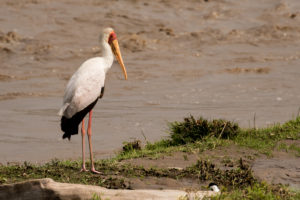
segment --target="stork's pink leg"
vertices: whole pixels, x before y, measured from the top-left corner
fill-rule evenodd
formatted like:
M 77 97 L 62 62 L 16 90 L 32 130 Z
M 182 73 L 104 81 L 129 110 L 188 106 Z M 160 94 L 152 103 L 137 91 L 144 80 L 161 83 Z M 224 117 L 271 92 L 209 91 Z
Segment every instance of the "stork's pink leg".
M 80 172 L 83 172 L 88 171 L 85 166 L 85 133 L 86 135 L 84 124 L 84 118 L 82 121 L 81 133 L 82 137 L 82 167 Z
M 92 109 L 89 113 L 88 129 L 87 130 L 88 134 L 89 148 L 90 154 L 91 168 L 91 172 L 98 174 L 101 172 L 95 170 L 93 158 L 92 147 L 91 139 L 92 133 L 91 129 L 92 117 Z

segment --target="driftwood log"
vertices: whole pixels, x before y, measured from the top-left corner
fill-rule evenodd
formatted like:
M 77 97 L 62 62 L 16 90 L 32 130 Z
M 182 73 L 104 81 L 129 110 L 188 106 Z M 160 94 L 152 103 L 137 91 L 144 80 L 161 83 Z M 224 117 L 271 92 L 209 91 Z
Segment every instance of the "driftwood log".
M 22 182 L 14 184 L 0 185 L 0 199 L 7 200 L 31 200 L 35 199 L 40 200 L 77 200 L 86 199 L 90 200 L 94 199 L 103 200 L 109 199 L 110 200 L 132 200 L 141 199 L 145 200 L 149 199 L 154 200 L 165 200 L 170 199 L 175 200 L 180 198 L 185 199 L 201 199 L 205 196 L 211 196 L 217 193 L 210 191 L 201 191 L 190 193 L 184 191 L 176 190 L 125 190 L 107 189 L 102 187 L 86 185 L 77 184 L 61 183 L 56 182 L 49 178 L 39 179 Z

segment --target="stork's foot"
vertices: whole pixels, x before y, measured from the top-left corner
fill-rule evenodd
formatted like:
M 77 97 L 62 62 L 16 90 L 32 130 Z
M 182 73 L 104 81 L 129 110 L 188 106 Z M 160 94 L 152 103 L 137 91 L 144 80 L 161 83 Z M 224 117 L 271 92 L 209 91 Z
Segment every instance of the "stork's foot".
M 84 167 L 82 167 L 80 171 L 81 172 L 85 172 L 90 171 L 88 170 Z
M 102 173 L 96 170 L 94 169 L 96 168 L 91 168 L 91 172 L 95 174 L 100 174 Z

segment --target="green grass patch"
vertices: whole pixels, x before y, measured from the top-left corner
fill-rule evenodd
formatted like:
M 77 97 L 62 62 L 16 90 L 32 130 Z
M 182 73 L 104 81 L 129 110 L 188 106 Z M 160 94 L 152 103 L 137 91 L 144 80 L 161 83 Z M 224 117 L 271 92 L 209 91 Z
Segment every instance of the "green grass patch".
M 296 154 L 294 155 L 300 157 L 300 146 L 296 144 L 287 144 L 283 142 L 284 143 L 279 143 L 277 147 L 278 150 L 282 150 L 286 152 L 292 151 Z
M 160 168 L 154 167 L 146 168 L 142 166 L 127 164 L 122 164 L 117 162 L 105 161 L 99 161 L 95 163 L 95 167 L 103 174 L 97 175 L 90 173 L 79 173 L 80 166 L 81 162 L 63 161 L 54 160 L 54 161 L 41 165 L 33 165 L 25 162 L 23 165 L 0 166 L 1 184 L 18 182 L 29 179 L 50 178 L 58 182 L 75 183 L 94 185 L 102 186 L 108 188 L 126 188 L 130 189 L 130 183 L 126 180 L 127 178 L 142 177 L 166 177 L 174 179 L 188 178 L 198 180 L 200 183 L 204 181 L 211 181 L 220 185 L 224 185 L 231 188 L 239 188 L 251 185 L 256 181 L 251 172 L 249 166 L 245 165 L 241 159 L 239 164 L 231 170 L 222 170 L 218 168 L 211 162 L 204 160 L 200 160 L 195 164 L 189 167 L 182 169 L 170 168 Z
M 94 185 L 102 186 L 108 188 L 128 188 L 129 186 L 125 183 L 124 179 L 114 176 L 113 172 L 117 169 L 114 163 L 110 161 L 104 160 L 96 163 L 97 169 L 103 172 L 104 176 L 98 176 L 91 173 L 80 173 L 79 171 L 81 167 L 81 162 L 77 161 L 64 161 L 54 160 L 50 162 L 43 165 L 36 165 L 25 162 L 24 164 L 14 165 L 0 166 L 0 184 L 6 184 L 18 182 L 30 179 L 51 178 L 56 181 L 60 182 L 69 183 L 74 183 Z
M 255 199 L 264 200 L 296 200 L 300 199 L 300 192 L 291 191 L 284 186 L 280 185 L 269 185 L 266 183 L 263 182 L 259 183 L 255 183 L 254 185 L 246 187 L 245 189 L 237 189 L 229 191 L 226 191 L 226 189 L 223 189 L 222 193 L 218 195 L 213 197 L 205 198 L 203 199 L 210 200 L 241 200 L 239 199 L 248 200 L 257 200 Z
M 207 150 L 215 149 L 220 146 L 236 145 L 253 149 L 261 153 L 271 156 L 274 149 L 278 143 L 278 142 L 286 139 L 293 140 L 300 140 L 300 117 L 298 117 L 294 120 L 289 121 L 281 125 L 277 124 L 267 128 L 253 129 L 243 129 L 238 126 L 238 124 L 228 121 L 222 119 L 209 121 L 202 118 L 195 119 L 192 115 L 189 117 L 185 118 L 183 122 L 175 122 L 169 123 L 169 132 L 170 136 L 169 139 L 165 139 L 154 143 L 147 143 L 145 147 L 141 149 L 135 149 L 127 146 L 125 151 L 120 152 L 116 157 L 117 160 L 142 157 L 150 157 L 154 158 L 166 153 L 169 153 L 177 151 L 188 152 L 196 150 L 200 152 Z M 299 147 L 294 145 L 287 149 L 296 151 L 299 156 Z
M 271 155 L 272 151 L 278 143 L 279 141 L 287 139 L 292 140 L 296 140 L 300 139 L 300 117 L 298 117 L 294 120 L 292 120 L 285 123 L 281 125 L 277 124 L 271 127 L 258 129 L 241 129 L 239 133 L 233 140 L 237 145 L 243 146 L 257 150 L 262 153 L 269 155 Z
M 169 140 L 162 140 L 154 143 L 152 143 L 148 142 L 145 147 L 139 150 L 137 149 L 126 148 L 126 150 L 125 151 L 123 147 L 123 151 L 116 155 L 115 159 L 119 161 L 133 158 L 148 157 L 157 158 L 161 155 L 176 151 L 184 151 L 188 148 L 185 146 L 173 146 L 171 145 Z

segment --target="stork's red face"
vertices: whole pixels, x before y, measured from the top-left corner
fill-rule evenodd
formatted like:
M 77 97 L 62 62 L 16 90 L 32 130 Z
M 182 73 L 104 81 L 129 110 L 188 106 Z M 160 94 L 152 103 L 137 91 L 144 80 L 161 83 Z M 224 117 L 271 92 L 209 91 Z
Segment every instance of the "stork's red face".
M 113 31 L 109 34 L 108 41 L 109 45 L 110 45 L 113 52 L 117 60 L 122 68 L 125 78 L 126 81 L 127 79 L 127 74 L 125 66 L 123 62 L 123 61 L 119 47 L 119 46 L 118 42 L 117 37 L 114 31 Z
M 116 32 L 111 32 L 109 36 L 108 43 L 111 45 L 113 41 L 113 40 L 117 39 L 117 37 L 115 33 Z

